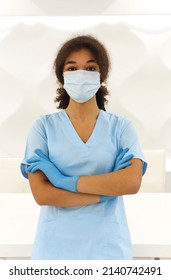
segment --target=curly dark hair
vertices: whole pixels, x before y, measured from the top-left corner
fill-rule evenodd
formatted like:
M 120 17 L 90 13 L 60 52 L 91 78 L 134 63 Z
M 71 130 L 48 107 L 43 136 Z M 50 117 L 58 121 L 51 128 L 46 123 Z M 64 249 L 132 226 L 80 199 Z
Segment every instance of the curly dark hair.
M 90 35 L 78 36 L 71 39 L 64 43 L 60 49 L 55 59 L 53 66 L 56 76 L 60 85 L 60 86 L 56 91 L 57 95 L 54 101 L 59 103 L 58 108 L 62 109 L 66 109 L 69 103 L 70 98 L 66 91 L 63 87 L 64 82 L 63 75 L 63 70 L 64 64 L 67 58 L 72 52 L 81 50 L 86 48 L 87 49 L 91 51 L 95 58 L 100 69 L 101 79 L 101 83 L 105 83 L 108 76 L 108 75 L 110 67 L 109 57 L 107 52 L 103 44 L 98 41 L 97 39 Z M 105 111 L 105 105 L 107 102 L 106 96 L 109 95 L 107 87 L 105 85 L 101 85 L 99 89 L 96 94 L 96 98 L 97 104 L 99 108 Z

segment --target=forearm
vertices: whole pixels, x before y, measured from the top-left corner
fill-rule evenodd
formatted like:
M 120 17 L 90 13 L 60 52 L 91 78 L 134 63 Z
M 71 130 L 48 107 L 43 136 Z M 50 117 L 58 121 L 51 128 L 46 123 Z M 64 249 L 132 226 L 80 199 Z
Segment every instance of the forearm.
M 39 171 L 34 174 L 30 173 L 28 174 L 30 186 L 34 197 L 36 201 L 39 205 L 47 205 L 52 206 L 67 207 L 82 206 L 96 203 L 100 201 L 100 197 L 99 195 L 89 194 L 79 193 L 75 193 L 57 188 L 54 187 L 47 179 L 42 172 Z
M 132 165 L 124 169 L 119 170 L 115 172 L 111 172 L 109 173 L 92 176 L 81 176 L 78 181 L 77 184 L 77 191 L 80 193 L 94 194 L 99 195 L 118 196 L 128 194 L 132 194 L 136 193 L 139 189 L 141 183 L 142 171 L 142 163 L 140 160 L 136 159 L 137 160 L 132 160 Z

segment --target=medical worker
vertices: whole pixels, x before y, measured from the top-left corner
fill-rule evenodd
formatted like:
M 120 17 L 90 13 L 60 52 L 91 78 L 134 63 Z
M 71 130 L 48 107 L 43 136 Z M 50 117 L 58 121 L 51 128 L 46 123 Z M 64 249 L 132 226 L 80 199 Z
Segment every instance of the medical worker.
M 40 215 L 31 259 L 82 260 L 99 259 L 132 259 L 131 241 L 124 206 L 123 195 L 136 194 L 140 187 L 142 176 L 145 172 L 147 164 L 144 159 L 133 124 L 126 118 L 112 113 L 106 112 L 105 107 L 107 100 L 108 91 L 105 85 L 108 75 L 110 64 L 107 52 L 103 44 L 91 36 L 77 36 L 64 43 L 60 49 L 54 62 L 54 68 L 59 84 L 57 91 L 58 112 L 40 116 L 33 124 L 28 135 L 25 153 L 21 166 L 22 173 L 29 181 L 34 198 L 41 207 Z

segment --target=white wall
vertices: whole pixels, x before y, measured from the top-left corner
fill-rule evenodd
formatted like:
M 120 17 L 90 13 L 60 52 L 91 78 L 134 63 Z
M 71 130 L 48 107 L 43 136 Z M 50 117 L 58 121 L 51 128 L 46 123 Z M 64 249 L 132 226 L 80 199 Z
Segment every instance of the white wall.
M 22 0 L 13 1 L 0 1 L 0 47 L 0 157 L 18 157 L 22 156 L 29 127 L 34 119 L 41 114 L 52 112 L 56 110 L 53 100 L 55 96 L 56 80 L 52 70 L 52 66 L 55 55 L 60 44 L 73 35 L 89 33 L 96 36 L 105 44 L 109 51 L 112 63 L 112 71 L 108 83 L 110 94 L 109 103 L 107 110 L 125 115 L 132 119 L 138 131 L 142 148 L 146 149 L 161 148 L 166 149 L 167 159 L 166 171 L 171 171 L 171 54 L 171 5 L 170 1 L 140 1 L 113 0 L 83 2 L 80 6 L 80 1 L 58 1 Z M 67 15 L 82 15 L 86 15 L 79 18 Z

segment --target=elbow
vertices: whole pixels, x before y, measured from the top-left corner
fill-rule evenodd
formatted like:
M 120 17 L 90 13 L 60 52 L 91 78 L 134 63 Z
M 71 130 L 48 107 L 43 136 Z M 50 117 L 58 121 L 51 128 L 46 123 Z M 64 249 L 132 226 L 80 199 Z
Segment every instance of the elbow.
M 134 178 L 134 180 L 131 180 L 130 185 L 129 183 L 128 194 L 134 194 L 138 193 L 141 185 L 141 179 L 137 178 Z
M 36 203 L 40 206 L 46 205 L 45 204 L 42 200 L 38 199 L 35 199 Z
M 41 196 L 38 194 L 32 192 L 34 199 L 39 206 L 41 206 L 45 205 L 44 201 L 42 197 L 43 196 Z
M 134 185 L 136 186 L 131 186 L 130 191 L 129 189 L 128 194 L 137 194 L 140 188 L 140 185 Z
M 124 178 L 125 186 L 127 186 L 126 189 L 127 194 L 134 194 L 138 193 L 139 190 L 141 185 L 142 179 L 142 162 L 138 159 L 134 159 L 133 161 L 132 159 L 132 163 L 131 167 L 127 167 L 124 174 L 125 174 Z

